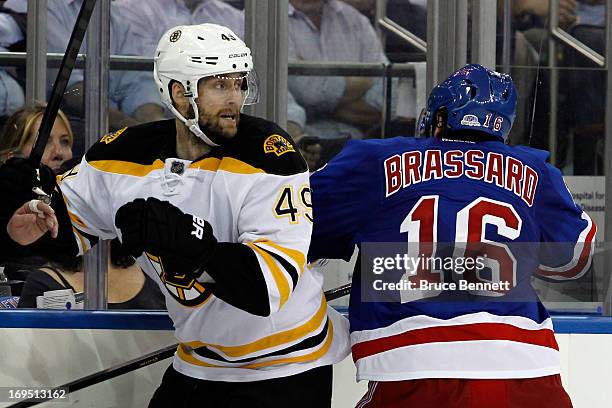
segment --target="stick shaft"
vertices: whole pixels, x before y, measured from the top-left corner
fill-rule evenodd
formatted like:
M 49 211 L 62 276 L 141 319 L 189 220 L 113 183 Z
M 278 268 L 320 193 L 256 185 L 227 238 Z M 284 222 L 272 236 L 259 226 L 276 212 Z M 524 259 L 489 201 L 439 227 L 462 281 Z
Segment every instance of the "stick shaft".
M 51 95 L 43 116 L 36 141 L 32 149 L 29 159 L 34 168 L 38 168 L 52 129 L 64 94 L 78 55 L 88 24 L 97 0 L 83 0 L 83 2 L 59 69 L 57 77 L 54 83 Z
M 66 388 L 68 393 L 74 392 L 82 389 L 116 377 L 123 374 L 139 369 L 158 362 L 173 356 L 179 344 L 174 344 L 127 362 L 78 379 L 65 384 L 57 388 Z M 325 292 L 326 300 L 330 301 L 348 295 L 350 291 L 351 283 L 329 290 Z M 27 400 L 10 406 L 9 408 L 17 408 L 28 407 L 42 403 L 37 401 Z

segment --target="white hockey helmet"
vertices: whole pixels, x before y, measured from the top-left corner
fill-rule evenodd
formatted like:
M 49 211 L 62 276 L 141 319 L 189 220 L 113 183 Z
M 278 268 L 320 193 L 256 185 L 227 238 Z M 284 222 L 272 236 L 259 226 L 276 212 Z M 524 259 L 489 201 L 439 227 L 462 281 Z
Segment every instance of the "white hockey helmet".
M 250 50 L 242 40 L 226 27 L 214 24 L 201 24 L 179 26 L 169 29 L 161 38 L 158 44 L 154 61 L 154 76 L 162 101 L 175 116 L 179 119 L 197 136 L 212 146 L 219 146 L 200 130 L 198 119 L 200 114 L 195 100 L 198 96 L 198 81 L 202 78 L 233 73 L 241 73 L 245 75 L 243 106 L 258 102 L 259 90 Z M 193 118 L 184 118 L 172 104 L 172 98 L 169 85 L 172 80 L 180 82 L 185 90 L 195 114 Z

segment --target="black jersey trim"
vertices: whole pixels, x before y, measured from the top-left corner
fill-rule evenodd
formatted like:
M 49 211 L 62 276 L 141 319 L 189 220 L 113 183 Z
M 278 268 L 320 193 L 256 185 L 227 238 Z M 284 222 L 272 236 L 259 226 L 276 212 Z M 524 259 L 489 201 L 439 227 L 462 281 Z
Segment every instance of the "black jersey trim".
M 280 263 L 281 265 L 287 272 L 291 277 L 293 284 L 293 288 L 295 288 L 297 284 L 299 276 L 298 272 L 295 267 L 289 263 L 286 259 L 279 255 L 267 249 L 262 247 L 256 243 L 253 244 L 270 255 Z
M 314 348 L 323 343 L 328 335 L 329 318 L 327 318 L 323 328 L 317 333 L 307 338 L 292 346 L 286 348 L 262 355 L 245 359 L 237 360 L 228 360 L 205 346 L 192 350 L 197 354 L 202 357 L 227 363 L 246 363 L 265 358 L 270 357 L 289 354 L 295 352 Z

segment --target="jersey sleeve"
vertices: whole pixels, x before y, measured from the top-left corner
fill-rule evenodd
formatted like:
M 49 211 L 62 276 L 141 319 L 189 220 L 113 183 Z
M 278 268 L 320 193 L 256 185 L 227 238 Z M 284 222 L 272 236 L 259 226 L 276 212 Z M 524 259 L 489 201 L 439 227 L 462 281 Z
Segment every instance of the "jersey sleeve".
M 371 182 L 374 172 L 372 168 L 375 164 L 370 157 L 371 141 L 349 141 L 341 152 L 325 166 L 312 174 L 311 181 L 313 200 L 314 227 L 308 256 L 309 260 L 328 258 L 349 260 L 354 251 L 355 241 L 355 236 L 363 224 L 368 221 L 368 213 L 375 210 L 377 193 L 376 185 Z
M 260 174 L 252 178 L 243 200 L 237 219 L 237 243 L 220 243 L 211 264 L 205 269 L 216 281 L 213 292 L 218 297 L 248 312 L 259 315 L 268 315 L 279 311 L 286 303 L 295 289 L 306 265 L 306 257 L 312 229 L 312 216 L 310 206 L 310 189 L 307 170 L 298 174 L 286 175 Z M 241 194 L 240 187 L 235 190 L 235 194 Z
M 571 194 L 565 183 L 559 170 L 547 164 L 542 176 L 542 182 L 535 202 L 536 208 L 536 219 L 539 224 L 541 235 L 540 265 L 537 274 L 542 277 L 554 280 L 576 279 L 583 275 L 590 268 L 594 247 L 594 241 L 597 229 L 596 225 L 586 212 L 574 202 Z
M 256 315 L 267 316 L 281 310 L 293 294 L 306 267 L 306 259 L 312 228 L 311 200 L 307 165 L 291 138 L 283 129 L 271 122 L 243 114 L 241 121 L 241 142 L 227 148 L 219 168 L 226 190 L 223 194 L 232 197 L 230 208 L 232 225 L 225 228 L 233 231 L 231 238 L 218 244 L 212 261 L 207 263 L 205 270 L 214 280 L 214 287 L 210 289 L 215 296 L 240 309 Z
M 99 239 L 111 239 L 116 237 L 114 226 L 110 224 L 114 219 L 109 204 L 110 200 L 108 185 L 111 185 L 107 179 L 108 175 L 94 168 L 83 158 L 81 163 L 59 177 L 58 182 L 72 227 L 73 234 L 79 249 L 79 256 L 83 254 L 97 243 Z

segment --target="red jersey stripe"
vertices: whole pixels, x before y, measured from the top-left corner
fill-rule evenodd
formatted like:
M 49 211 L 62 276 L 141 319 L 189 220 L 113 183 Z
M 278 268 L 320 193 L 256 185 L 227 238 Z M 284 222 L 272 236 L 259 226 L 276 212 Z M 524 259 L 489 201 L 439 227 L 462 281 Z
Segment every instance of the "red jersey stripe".
M 532 330 L 526 330 L 508 324 L 498 323 L 476 323 L 469 324 L 435 327 L 411 330 L 403 333 L 354 344 L 352 347 L 353 361 L 397 348 L 430 343 L 467 341 L 490 340 L 510 341 L 526 343 L 558 350 L 558 346 L 553 331 L 548 329 Z

